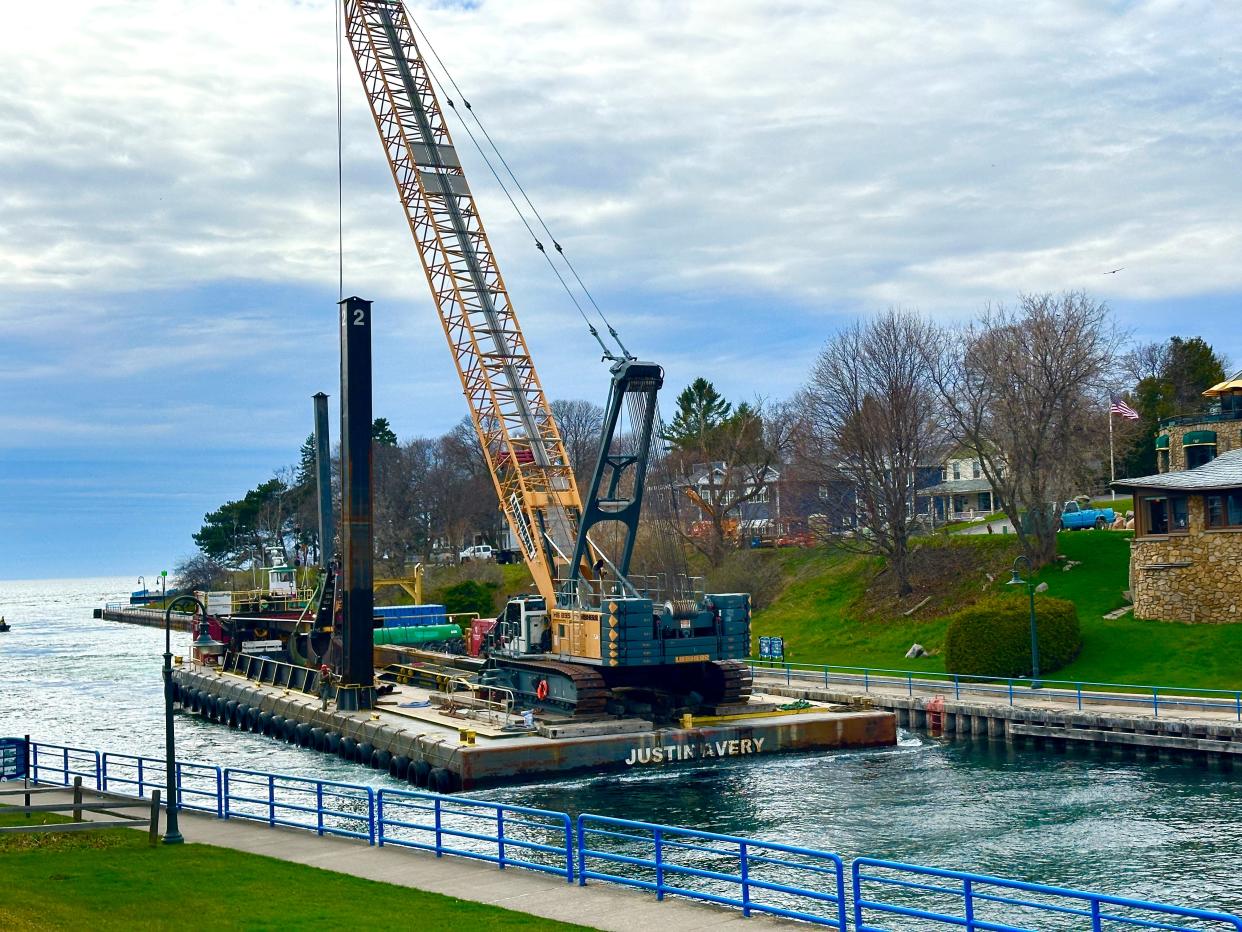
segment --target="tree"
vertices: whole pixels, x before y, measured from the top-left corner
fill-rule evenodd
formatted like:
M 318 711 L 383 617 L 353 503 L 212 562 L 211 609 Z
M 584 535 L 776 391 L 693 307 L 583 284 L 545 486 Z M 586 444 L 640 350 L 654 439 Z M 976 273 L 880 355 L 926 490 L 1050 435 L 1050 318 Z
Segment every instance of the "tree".
M 218 588 L 228 580 L 228 569 L 220 562 L 201 550 L 182 559 L 175 565 L 173 574 L 175 586 L 184 592 L 209 591 Z
M 1055 558 L 1060 503 L 1098 478 L 1106 451 L 1107 412 L 1099 391 L 1113 378 L 1119 340 L 1107 306 L 1080 292 L 1020 296 L 1018 307 L 989 309 L 974 324 L 930 342 L 927 363 L 941 400 L 947 433 L 978 459 L 1000 505 L 1014 527 L 1024 552 L 1037 568 Z
M 677 412 L 661 437 L 680 449 L 705 449 L 710 445 L 712 434 L 729 420 L 733 406 L 721 397 L 711 382 L 701 377 L 696 379 L 678 395 L 676 402 Z
M 1124 371 L 1135 382 L 1129 394 L 1132 405 L 1140 415 L 1140 420 L 1126 422 L 1118 439 L 1121 452 L 1119 470 L 1121 476 L 1151 475 L 1157 471 L 1156 453 L 1152 440 L 1162 420 L 1180 414 L 1190 414 L 1203 407 L 1202 391 L 1225 379 L 1226 360 L 1200 337 L 1173 337 L 1165 343 L 1147 343 L 1134 348 L 1123 360 Z
M 585 487 L 591 480 L 598 455 L 604 416 L 604 408 L 589 401 L 556 399 L 551 402 L 552 412 L 559 429 L 579 488 L 585 496 Z
M 285 537 L 291 530 L 292 502 L 287 482 L 277 475 L 251 490 L 241 499 L 228 502 L 205 516 L 203 525 L 193 537 L 195 544 L 212 559 L 230 563 L 249 562 L 254 566 L 263 565 L 265 551 L 271 546 L 285 551 Z
M 898 593 L 903 596 L 912 591 L 909 572 L 910 541 L 917 527 L 914 505 L 920 467 L 939 459 L 944 449 L 943 430 L 937 419 L 937 394 L 925 357 L 926 347 L 935 341 L 936 329 L 915 314 L 891 309 L 869 321 L 846 327 L 825 345 L 812 369 L 809 382 L 798 397 L 798 447 L 801 466 L 822 488 L 843 490 L 851 498 L 863 533 L 841 542 L 861 551 L 882 555 L 896 576 Z
M 399 442 L 397 436 L 391 427 L 387 418 L 377 418 L 373 421 L 371 435 L 372 443 L 377 446 L 396 447 Z
M 703 417 L 697 430 L 683 433 L 660 465 L 665 477 L 656 481 L 657 495 L 661 485 L 671 493 L 689 498 L 704 519 L 689 528 L 676 524 L 678 532 L 716 568 L 740 539 L 748 513 L 763 505 L 769 511 L 785 453 L 790 449 L 792 417 L 786 406 L 768 406 L 761 402 L 740 404 L 735 411 L 716 396 L 713 411 L 730 410 L 733 414 L 713 424 L 714 417 Z

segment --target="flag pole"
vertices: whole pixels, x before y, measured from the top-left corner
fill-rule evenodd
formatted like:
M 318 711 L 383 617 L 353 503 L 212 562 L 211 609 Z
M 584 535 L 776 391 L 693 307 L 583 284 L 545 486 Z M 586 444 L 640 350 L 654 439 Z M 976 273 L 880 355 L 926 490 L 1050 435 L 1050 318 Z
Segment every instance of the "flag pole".
M 1115 460 L 1114 449 L 1113 426 L 1113 411 L 1112 413 L 1111 403 L 1108 416 L 1110 458 L 1110 488 L 1112 500 L 1116 501 L 1116 490 L 1112 483 L 1115 483 Z

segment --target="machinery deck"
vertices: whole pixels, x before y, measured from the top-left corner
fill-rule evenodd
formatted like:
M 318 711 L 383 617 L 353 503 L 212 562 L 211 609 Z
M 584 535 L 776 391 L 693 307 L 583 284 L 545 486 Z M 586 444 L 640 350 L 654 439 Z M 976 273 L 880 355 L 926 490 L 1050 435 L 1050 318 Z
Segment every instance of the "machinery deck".
M 724 758 L 895 745 L 897 720 L 891 712 L 815 704 L 797 711 L 778 711 L 779 697 L 755 696 L 748 708 L 729 715 L 684 720 L 676 727 L 657 727 L 644 719 L 603 717 L 587 721 L 571 720 L 536 722 L 535 730 L 515 729 L 476 710 L 451 711 L 426 705 L 434 696 L 430 689 L 406 684 L 382 699 L 378 709 L 355 712 L 322 709 L 316 697 L 196 665 L 173 671 L 182 707 L 217 706 L 212 718 L 254 728 L 252 710 L 282 719 L 283 733 L 304 746 L 333 751 L 374 766 L 414 770 L 414 761 L 450 772 L 454 789 L 552 778 L 576 772 L 659 767 L 693 767 Z M 405 768 L 393 765 L 400 758 Z

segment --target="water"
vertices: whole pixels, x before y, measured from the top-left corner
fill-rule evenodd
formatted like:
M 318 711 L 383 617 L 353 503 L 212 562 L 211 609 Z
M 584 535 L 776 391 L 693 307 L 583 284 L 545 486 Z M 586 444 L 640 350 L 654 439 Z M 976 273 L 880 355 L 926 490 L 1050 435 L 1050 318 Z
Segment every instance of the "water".
M 1096 755 L 1018 750 L 982 741 L 947 742 L 906 734 L 896 749 L 731 760 L 704 768 L 682 767 L 481 790 L 471 796 L 577 813 L 581 811 L 687 826 L 833 850 L 848 858 L 862 854 L 1214 909 L 1242 911 L 1242 775 L 1170 762 L 1148 763 Z M 14 627 L 0 638 L 0 733 L 84 747 L 161 757 L 163 753 L 162 682 L 163 631 L 91 619 L 91 608 L 128 596 L 128 578 L 59 581 L 0 582 L 0 611 Z M 178 754 L 184 759 L 379 785 L 400 785 L 385 775 L 323 755 L 181 715 L 177 725 Z M 174 632 L 174 653 L 187 654 L 189 634 Z

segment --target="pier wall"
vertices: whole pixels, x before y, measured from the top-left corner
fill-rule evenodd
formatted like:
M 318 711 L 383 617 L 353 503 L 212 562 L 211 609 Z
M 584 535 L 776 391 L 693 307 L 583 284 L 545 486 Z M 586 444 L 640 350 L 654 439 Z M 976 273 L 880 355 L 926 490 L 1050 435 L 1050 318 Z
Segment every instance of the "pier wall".
M 1143 750 L 1160 755 L 1182 755 L 1219 762 L 1236 761 L 1242 766 L 1242 722 L 1220 719 L 1141 715 L 1123 710 L 1061 708 L 1052 703 L 1034 705 L 991 703 L 930 696 L 910 696 L 840 689 L 761 683 L 768 694 L 847 704 L 865 704 L 893 711 L 901 728 L 953 737 L 987 737 L 1020 744 L 1028 741 L 1060 748 L 1081 745 L 1118 749 Z

